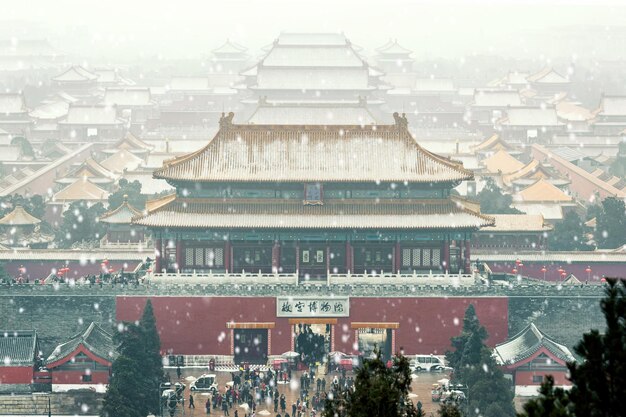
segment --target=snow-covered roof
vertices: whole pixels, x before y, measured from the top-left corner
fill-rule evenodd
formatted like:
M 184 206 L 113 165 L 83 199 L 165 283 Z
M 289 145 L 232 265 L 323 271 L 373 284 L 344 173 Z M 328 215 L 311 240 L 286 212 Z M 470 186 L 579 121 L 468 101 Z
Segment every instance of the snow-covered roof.
M 569 349 L 565 346 L 558 343 L 538 329 L 533 322 L 526 327 L 507 342 L 496 345 L 494 352 L 497 362 L 502 365 L 511 365 L 529 359 L 542 350 L 547 351 L 549 355 L 559 363 L 563 365 L 567 362 L 573 362 L 575 359 Z
M 403 47 L 398 43 L 397 39 L 390 40 L 386 44 L 376 49 L 381 55 L 403 55 L 408 56 L 413 52 L 408 49 Z
M 125 107 L 130 106 L 149 106 L 153 105 L 151 98 L 151 93 L 149 87 L 126 87 L 124 88 L 108 88 L 106 89 L 103 101 L 105 105 L 116 105 Z
M 570 80 L 566 78 L 557 72 L 551 67 L 547 67 L 540 71 L 527 77 L 527 80 L 534 83 L 557 84 L 569 84 Z
M 555 106 L 557 113 L 558 117 L 568 121 L 587 121 L 592 119 L 594 115 L 590 110 L 585 108 L 578 104 L 566 101 L 559 101 Z M 625 108 L 626 111 L 626 105 Z
M 96 105 L 92 106 L 86 105 L 70 105 L 67 117 L 59 123 L 63 124 L 82 125 L 116 125 L 121 123 L 117 116 L 117 110 L 115 106 L 110 106 Z
M 8 330 L 0 330 L 0 355 L 3 359 L 3 366 L 21 366 L 30 367 L 34 366 L 35 358 L 37 354 L 37 335 L 35 330 L 18 331 Z
M 516 171 L 524 167 L 524 164 L 512 156 L 505 150 L 501 149 L 486 159 L 482 161 L 483 164 L 489 172 L 496 173 L 508 174 Z
M 211 90 L 212 88 L 209 82 L 209 77 L 173 77 L 169 84 L 169 89 L 173 91 L 204 91 Z
M 7 226 L 27 226 L 35 225 L 40 223 L 42 221 L 31 215 L 20 205 L 16 205 L 12 211 L 0 219 L 0 225 Z
M 535 178 L 548 177 L 545 174 L 545 169 L 538 160 L 534 159 L 520 169 L 512 172 L 506 175 L 502 176 L 503 183 L 509 187 L 514 182 L 524 178 L 530 179 Z
M 561 204 L 557 203 L 547 203 L 537 202 L 539 203 L 531 202 L 530 203 L 524 202 L 515 202 L 515 200 L 511 206 L 519 210 L 523 213 L 531 215 L 542 215 L 545 219 L 549 221 L 553 221 L 562 220 L 564 216 L 563 212 L 563 208 Z
M 474 106 L 485 107 L 498 107 L 521 106 L 522 102 L 518 90 L 476 90 L 474 96 Z
M 91 201 L 106 201 L 109 195 L 109 192 L 99 187 L 91 182 L 86 178 L 78 179 L 74 182 L 61 190 L 54 195 L 53 200 L 57 202 L 84 200 Z
M 144 161 L 144 160 L 138 157 L 126 149 L 120 149 L 119 151 L 111 155 L 99 163 L 102 166 L 112 172 L 121 173 L 127 170 L 133 170 L 140 166 Z
M 516 202 L 572 202 L 572 197 L 566 194 L 556 186 L 552 184 L 544 178 L 540 178 L 535 183 L 520 191 L 513 197 Z
M 600 105 L 601 110 L 600 115 L 609 116 L 626 116 L 626 96 L 603 96 Z
M 555 108 L 527 108 L 511 108 L 506 111 L 507 115 L 505 119 L 502 123 L 503 125 L 512 126 L 533 126 L 537 127 L 550 126 L 560 126 L 564 123 L 559 122 Z
M 9 145 L 7 146 L 0 146 L 0 162 L 14 162 L 19 160 L 22 156 L 22 150 L 21 146 L 17 145 Z
M 135 171 L 131 172 L 128 172 L 123 175 L 123 177 L 130 182 L 137 180 L 142 184 L 141 193 L 149 196 L 167 191 L 172 191 L 175 189 L 164 180 L 160 179 L 156 179 L 152 177 L 152 172 L 139 172 Z
M 374 204 L 369 201 L 352 200 L 348 201 L 335 200 L 326 202 L 322 205 L 308 206 L 299 201 L 263 202 L 256 201 L 230 203 L 226 203 L 221 199 L 187 199 L 177 198 L 141 217 L 135 218 L 134 223 L 151 227 L 230 228 L 260 229 L 267 228 L 330 229 L 363 229 L 367 228 L 394 229 L 440 229 L 477 228 L 493 223 L 491 218 L 460 207 L 450 200 L 433 201 L 416 203 L 412 202 L 384 201 Z
M 122 204 L 113 210 L 109 211 L 105 213 L 99 217 L 99 221 L 104 223 L 111 224 L 131 224 L 133 217 L 139 216 L 141 212 L 128 203 L 127 196 L 124 196 L 124 200 Z
M 276 45 L 261 62 L 264 67 L 362 67 L 364 63 L 362 59 L 353 49 L 348 46 L 336 47 L 338 46 L 284 46 Z
M 367 67 L 320 68 L 289 68 L 289 69 L 269 67 L 263 67 L 257 74 L 257 85 L 252 87 L 252 89 L 285 90 L 369 90 L 375 88 L 370 85 Z
M 288 46 L 287 45 L 295 46 L 330 45 L 345 45 L 349 42 L 343 33 L 296 33 L 282 32 L 279 36 L 275 43 L 278 45 Z
M 280 125 L 328 125 L 332 124 L 345 125 L 366 125 L 375 124 L 376 121 L 369 111 L 363 106 L 322 106 L 318 107 L 310 106 L 260 106 L 250 118 L 247 123 L 271 125 L 273 124 Z
M 511 150 L 513 149 L 513 146 L 508 143 L 497 134 L 493 134 L 493 135 L 483 141 L 477 145 L 473 146 L 472 149 L 473 152 L 500 150 L 506 149 Z
M 241 45 L 231 41 L 227 38 L 226 42 L 219 47 L 211 51 L 212 53 L 217 55 L 226 54 L 238 54 L 236 55 L 246 54 L 247 48 Z
M 585 153 L 578 150 L 579 149 L 563 146 L 551 149 L 552 152 L 562 158 L 570 162 L 575 162 L 582 161 L 583 159 L 587 159 L 590 157 Z
M 113 180 L 116 176 L 115 174 L 90 157 L 86 159 L 83 163 L 74 170 L 72 172 L 69 177 L 76 178 L 74 179 L 83 178 L 105 178 L 109 180 Z
M 67 115 L 69 110 L 69 103 L 60 100 L 44 104 L 37 107 L 29 113 L 30 117 L 37 119 L 44 120 L 54 120 L 59 119 Z
M 48 357 L 45 364 L 50 365 L 63 359 L 72 354 L 80 345 L 84 346 L 90 353 L 111 363 L 117 357 L 116 346 L 112 336 L 93 321 L 86 329 L 75 335 L 68 341 L 58 345 Z
M 495 225 L 485 227 L 480 231 L 485 233 L 502 232 L 542 232 L 552 230 L 552 226 L 546 223 L 542 215 L 528 214 L 492 214 L 494 215 L 489 215 L 495 219 Z
M 425 183 L 469 180 L 474 176 L 460 164 L 433 154 L 420 147 L 405 127 L 398 125 L 356 126 L 287 126 L 265 125 L 233 125 L 227 118 L 219 122 L 223 127 L 205 147 L 194 153 L 166 162 L 162 169 L 155 171 L 155 178 L 190 181 L 306 181 L 350 182 L 355 181 L 402 181 Z M 235 116 L 231 112 L 230 119 Z
M 100 77 L 96 74 L 87 70 L 81 66 L 72 66 L 62 73 L 52 78 L 53 81 L 60 82 L 83 82 L 94 81 Z
M 27 109 L 24 100 L 23 95 L 18 93 L 5 93 L 0 95 L 0 114 L 4 115 L 21 114 L 27 112 Z

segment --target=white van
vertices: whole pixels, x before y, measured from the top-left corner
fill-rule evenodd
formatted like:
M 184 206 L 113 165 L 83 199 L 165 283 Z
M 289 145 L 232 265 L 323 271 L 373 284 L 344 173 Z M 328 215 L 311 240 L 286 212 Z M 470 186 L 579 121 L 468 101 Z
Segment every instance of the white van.
M 442 358 L 438 357 L 439 356 L 429 355 L 416 355 L 412 362 L 412 366 L 411 367 L 413 372 L 428 371 L 428 372 L 435 371 L 440 371 L 446 368 Z

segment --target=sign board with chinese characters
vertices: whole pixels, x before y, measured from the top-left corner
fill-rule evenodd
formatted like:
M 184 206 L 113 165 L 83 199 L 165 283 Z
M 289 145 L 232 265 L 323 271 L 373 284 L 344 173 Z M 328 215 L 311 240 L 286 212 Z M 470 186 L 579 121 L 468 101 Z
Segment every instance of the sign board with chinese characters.
M 325 297 L 277 297 L 277 317 L 349 317 L 349 297 L 335 297 L 331 298 Z

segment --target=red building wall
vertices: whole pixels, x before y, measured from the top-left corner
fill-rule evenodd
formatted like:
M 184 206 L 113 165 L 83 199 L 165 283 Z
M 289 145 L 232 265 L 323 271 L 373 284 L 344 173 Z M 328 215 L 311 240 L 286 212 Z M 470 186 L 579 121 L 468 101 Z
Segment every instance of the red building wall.
M 52 370 L 51 375 L 53 384 L 109 384 L 109 371 L 91 371 L 92 380 L 88 382 L 83 381 L 82 376 L 86 374 L 84 370 L 70 371 L 58 371 Z
M 443 354 L 450 347 L 450 338 L 460 332 L 465 310 L 470 303 L 475 305 L 478 317 L 489 333 L 488 344 L 493 345 L 505 341 L 508 335 L 508 301 L 507 297 L 461 298 L 436 298 L 432 297 L 418 298 L 363 298 L 353 297 L 350 301 L 350 318 L 338 318 L 335 327 L 335 349 L 346 352 L 354 352 L 354 331 L 351 327 L 351 322 L 399 322 L 399 327 L 396 332 L 396 349 L 403 347 L 406 354 L 427 353 Z M 271 354 L 280 354 L 291 349 L 291 328 L 287 318 L 276 318 L 276 298 L 269 297 L 151 297 L 164 352 L 179 354 L 231 354 L 231 331 L 227 327 L 227 322 L 274 322 L 275 326 L 271 331 Z M 118 296 L 116 303 L 116 317 L 118 321 L 134 321 L 140 319 L 147 297 L 134 297 Z
M 0 367 L 0 384 L 31 384 L 33 379 L 33 366 L 16 366 L 14 367 Z
M 533 376 L 541 375 L 545 380 L 545 376 L 550 375 L 554 376 L 555 386 L 571 385 L 571 381 L 567 380 L 567 371 L 565 370 L 562 371 L 550 370 L 543 371 L 539 370 L 535 370 L 533 371 L 516 371 L 514 378 L 515 385 L 521 386 L 530 385 L 539 385 L 541 384 L 533 381 Z

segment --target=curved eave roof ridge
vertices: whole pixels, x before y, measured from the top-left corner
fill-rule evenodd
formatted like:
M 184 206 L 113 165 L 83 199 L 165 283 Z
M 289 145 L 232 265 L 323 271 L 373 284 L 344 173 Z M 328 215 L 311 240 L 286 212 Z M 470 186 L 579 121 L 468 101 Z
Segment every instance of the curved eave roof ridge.
M 100 216 L 99 221 L 105 221 L 103 222 L 108 223 L 106 220 L 111 217 L 116 215 L 124 210 L 126 210 L 132 213 L 131 218 L 141 214 L 141 212 L 133 207 L 128 201 L 124 201 L 122 204 L 115 209 L 107 212 Z

